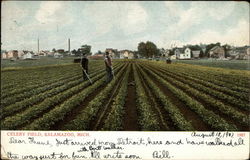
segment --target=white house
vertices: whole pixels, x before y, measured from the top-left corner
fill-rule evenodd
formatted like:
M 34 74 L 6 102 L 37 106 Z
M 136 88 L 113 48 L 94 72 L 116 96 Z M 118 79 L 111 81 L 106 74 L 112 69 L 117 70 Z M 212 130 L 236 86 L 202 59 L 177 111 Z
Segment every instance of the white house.
M 182 48 L 177 48 L 174 50 L 174 54 L 176 57 L 176 59 L 180 59 L 180 55 L 184 53 L 184 49 Z
M 125 50 L 123 54 L 124 56 L 124 58 L 131 59 L 135 58 L 134 57 L 134 55 L 131 51 Z
M 118 52 L 119 54 L 119 58 L 122 59 L 133 59 L 134 57 L 134 53 L 132 51 L 126 50 L 122 50 Z
M 57 52 L 54 54 L 54 58 L 63 58 L 63 55 Z
M 186 49 L 182 48 L 176 48 L 174 52 L 176 54 L 174 54 L 176 57 L 176 59 L 191 59 L 191 52 L 192 52 L 190 48 L 184 48 Z
M 23 59 L 33 59 L 33 54 L 32 54 L 29 52 L 23 55 Z
M 8 53 L 6 52 L 1 54 L 2 58 L 3 59 L 7 59 L 8 57 Z
M 190 59 L 191 57 L 191 49 L 190 48 L 186 48 L 184 51 L 184 53 L 180 54 L 179 60 L 180 59 Z
M 18 53 L 18 58 L 24 57 L 22 56 L 26 53 L 25 52 L 21 50 L 22 51 L 18 51 L 17 55 Z
M 39 56 L 47 56 L 48 52 L 46 51 L 40 51 L 39 54 Z
M 193 58 L 199 58 L 200 56 L 200 50 L 193 50 L 192 52 Z

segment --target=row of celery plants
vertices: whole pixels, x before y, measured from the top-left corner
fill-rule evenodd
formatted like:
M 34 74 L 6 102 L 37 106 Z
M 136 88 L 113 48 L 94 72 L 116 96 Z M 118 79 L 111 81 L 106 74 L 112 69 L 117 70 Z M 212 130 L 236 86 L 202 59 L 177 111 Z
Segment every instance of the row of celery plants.
M 42 93 L 37 95 L 35 95 L 29 98 L 24 100 L 25 101 L 18 102 L 14 104 L 1 109 L 0 119 L 2 119 L 6 117 L 14 114 L 19 111 L 23 110 L 25 110 L 18 115 L 26 113 L 24 112 L 29 112 L 29 110 L 34 110 L 32 109 L 37 107 L 35 106 L 47 105 L 47 107 L 49 107 L 54 104 L 58 103 L 59 100 L 67 97 L 64 96 L 68 96 L 66 95 L 68 89 L 69 95 L 75 92 L 70 91 L 75 89 L 74 88 L 74 87 L 78 87 L 81 89 L 85 87 L 90 83 L 86 82 L 85 82 L 83 86 L 81 87 L 79 87 L 81 85 L 78 84 L 81 84 L 81 80 L 76 80 L 74 81 L 68 83 L 68 84 L 57 87 L 52 89 L 47 92 Z M 98 76 L 97 76 L 92 80 L 95 80 L 103 76 L 105 74 L 101 74 Z M 27 111 L 24 109 L 29 108 L 28 111 Z M 7 119 L 11 119 L 11 116 L 10 118 Z M 74 91 L 77 92 L 77 90 Z
M 46 67 L 46 66 L 33 69 L 27 69 L 23 70 L 11 71 L 11 74 L 4 73 L 2 77 L 5 77 L 6 80 L 1 80 L 2 84 L 2 88 L 1 88 L 3 93 L 12 93 L 13 88 L 19 89 L 20 88 L 25 88 L 29 86 L 39 85 L 43 84 L 45 85 L 54 82 L 53 79 L 58 79 L 67 73 L 68 77 L 71 73 L 73 76 L 78 74 L 78 75 L 82 73 L 79 64 L 72 64 L 70 65 L 63 65 L 52 67 Z M 99 63 L 90 63 L 90 69 L 94 68 L 104 66 Z
M 247 102 L 249 102 L 249 95 L 245 93 L 241 93 L 231 90 L 228 88 L 222 87 L 214 84 L 206 80 L 205 80 L 198 78 L 193 77 L 189 75 L 185 75 L 182 73 L 180 73 L 178 68 L 174 69 L 168 69 L 161 67 L 154 65 L 157 68 L 161 69 L 170 74 L 174 75 L 179 76 L 188 80 L 190 80 L 194 82 L 198 83 L 202 85 L 223 93 L 231 96 L 236 97 L 240 100 Z
M 88 104 L 75 118 L 75 119 L 66 124 L 65 125 L 63 129 L 68 130 L 86 130 L 90 129 L 90 122 L 94 119 L 101 107 L 105 105 L 104 102 L 111 96 L 112 92 L 113 89 L 118 85 L 119 81 L 121 82 L 123 74 L 127 67 L 127 64 L 125 64 L 125 65 L 121 71 L 117 73 L 115 78 L 110 82 L 108 84 L 104 89 L 95 96 L 95 98 L 91 100 Z
M 249 89 L 241 86 L 239 86 L 234 83 L 228 83 L 223 80 L 224 79 L 219 80 L 215 78 L 212 78 L 207 72 L 203 72 L 195 70 L 194 69 L 189 67 L 189 68 L 180 67 L 176 66 L 168 66 L 160 65 L 160 66 L 168 69 L 169 70 L 176 70 L 176 68 L 178 68 L 178 72 L 186 76 L 189 76 L 197 78 L 203 80 L 213 83 L 213 84 L 221 87 L 225 87 L 234 91 L 241 93 L 243 92 L 248 94 L 249 93 Z
M 73 94 L 73 96 L 69 98 L 65 101 L 56 106 L 51 110 L 47 113 L 43 114 L 43 116 L 37 119 L 30 124 L 22 128 L 22 129 L 31 130 L 47 130 L 52 129 L 54 128 L 50 128 L 54 125 L 65 118 L 74 108 L 82 104 L 87 97 L 92 93 L 99 90 L 98 89 L 99 87 L 105 84 L 105 77 L 106 79 L 105 75 L 104 77 L 100 79 L 100 78 L 92 85 L 84 89 L 78 93 L 77 94 Z M 124 70 L 124 66 L 123 66 L 119 73 L 118 74 Z M 115 71 L 116 71 L 122 67 L 118 67 L 120 68 L 116 68 Z
M 243 71 L 238 71 L 240 70 L 234 71 L 226 69 L 217 69 L 206 67 L 198 67 L 194 65 L 191 65 L 187 66 L 187 65 L 182 68 L 187 68 L 188 70 L 192 70 L 196 72 L 200 72 L 202 76 L 203 74 L 212 78 L 212 79 L 216 79 L 225 82 L 235 85 L 241 86 L 244 88 L 250 88 L 249 83 L 249 76 L 250 76 L 249 72 Z
M 10 105 L 4 108 L 1 108 L 0 120 L 1 119 L 2 119 L 24 109 L 32 107 L 37 104 L 38 105 L 46 105 L 46 103 L 50 104 L 54 104 L 53 99 L 58 99 L 56 98 L 63 99 L 59 97 L 66 97 L 65 92 L 73 87 L 78 87 L 81 89 L 88 85 L 90 83 L 88 82 L 84 83 L 84 84 L 85 85 L 81 84 L 82 81 L 79 79 L 80 80 L 73 81 L 59 87 L 55 88 L 52 89 L 47 92 L 42 93 L 31 97 L 24 100 L 25 101 L 18 102 L 12 105 Z M 99 72 L 93 73 L 96 75 L 93 75 L 93 80 L 96 80 L 100 78 L 105 74 L 103 73 L 101 74 L 102 71 L 97 71 Z M 79 85 L 79 84 L 84 86 L 80 87 L 79 87 Z
M 217 109 L 222 113 L 228 116 L 239 123 L 245 126 L 248 126 L 250 123 L 249 116 L 242 113 L 238 111 L 234 108 L 230 106 L 227 106 L 221 102 L 214 98 L 199 91 L 200 90 L 203 88 L 201 87 L 198 88 L 199 90 L 192 88 L 197 85 L 194 83 L 187 84 L 180 81 L 177 81 L 176 78 L 173 78 L 169 76 L 161 74 L 162 77 L 170 82 L 174 83 L 176 86 L 180 86 L 184 90 L 193 96 L 197 98 L 201 99 L 211 106 L 215 109 Z M 156 73 L 160 73 L 155 70 L 154 72 Z M 210 90 L 209 88 L 206 90 Z
M 30 84 L 24 83 L 25 87 L 24 85 L 23 87 L 17 86 L 10 88 L 12 90 L 7 91 L 3 91 L 3 94 L 2 92 L 1 97 L 2 101 L 5 97 L 12 97 L 17 94 L 23 93 L 32 90 L 39 88 L 44 86 L 51 85 L 58 82 L 71 78 L 76 77 L 80 77 L 79 75 L 83 74 L 77 70 L 80 70 L 78 68 L 76 71 L 76 69 L 65 70 L 64 68 L 59 68 L 59 69 L 53 72 L 54 73 L 49 73 L 52 75 L 47 75 L 46 78 L 43 78 L 43 76 L 37 78 L 33 77 L 28 80 L 31 82 Z M 102 67 L 100 65 L 98 66 L 93 66 L 92 72 L 97 70 Z M 60 73 L 59 75 L 55 76 L 56 72 Z M 30 71 L 30 75 L 33 75 L 32 71 L 31 73 Z M 41 83 L 37 83 L 40 79 Z M 20 84 L 20 79 L 19 82 Z
M 81 84 L 64 91 L 60 90 L 56 90 L 59 94 L 46 99 L 43 102 L 29 108 L 22 112 L 10 117 L 8 117 L 3 121 L 2 122 L 2 127 L 5 128 L 10 127 L 12 127 L 7 129 L 16 129 L 17 127 L 22 125 L 28 122 L 32 119 L 37 118 L 45 111 L 51 109 L 57 105 L 64 102 L 66 100 L 75 94 L 76 94 L 82 90 L 90 84 L 87 82 Z M 103 73 L 93 78 L 93 82 L 97 81 L 98 80 L 102 77 L 103 77 L 105 73 Z M 64 86 L 67 87 L 69 86 Z
M 124 108 L 126 98 L 127 94 L 128 80 L 129 73 L 131 72 L 131 66 L 130 64 L 129 68 L 125 74 L 120 88 L 118 93 L 115 97 L 113 102 L 111 106 L 111 110 L 108 115 L 104 122 L 104 126 L 103 124 L 102 130 L 117 131 L 122 130 L 122 123 L 124 116 L 125 113 Z
M 181 90 L 177 88 L 167 81 L 159 76 L 149 69 L 145 68 L 149 74 L 157 79 L 158 81 L 164 85 L 183 102 L 192 110 L 203 119 L 203 121 L 213 128 L 213 129 L 220 130 L 224 130 L 228 131 L 228 130 L 232 131 L 237 130 L 239 129 L 234 125 L 229 123 L 222 118 L 218 115 L 214 113 L 214 112 L 207 109 L 200 103 L 192 98 L 184 92 Z M 177 82 L 173 78 L 172 81 Z M 163 78 L 168 78 L 167 76 Z
M 149 77 L 140 67 L 140 70 L 144 78 L 151 89 L 151 90 L 156 97 L 157 97 L 161 104 L 164 108 L 169 114 L 170 117 L 174 124 L 178 129 L 178 130 L 189 131 L 194 130 L 194 129 L 191 123 L 185 119 L 183 115 L 178 108 L 178 107 L 171 103 L 171 102 L 168 98 L 168 97 L 164 95 L 164 94 Z
M 160 130 L 160 126 L 157 115 L 156 115 L 151 106 L 147 96 L 146 95 L 145 89 L 142 84 L 141 80 L 139 76 L 138 68 L 134 65 L 133 66 L 133 71 L 135 83 L 136 91 L 136 104 L 138 112 L 139 117 L 139 121 L 138 122 L 140 126 L 141 130 L 145 131 Z
M 242 101 L 242 100 L 236 98 L 225 94 L 209 88 L 200 84 L 197 83 L 191 80 L 190 81 L 188 77 L 184 77 L 180 75 L 176 75 L 176 74 L 163 71 L 160 67 L 159 69 L 156 70 L 164 73 L 165 76 L 168 76 L 185 84 L 192 86 L 192 88 L 196 89 L 211 96 L 216 98 L 217 99 L 221 100 L 226 101 L 231 104 L 242 109 L 249 111 L 250 109 L 250 104 Z M 217 101 L 220 103 L 223 103 L 219 101 Z M 150 67 L 152 68 L 151 65 Z
M 1 102 L 1 106 L 4 107 L 8 105 L 10 105 L 21 101 L 26 99 L 27 98 L 32 98 L 32 96 L 36 96 L 35 97 L 39 94 L 41 94 L 45 92 L 49 92 L 50 90 L 61 86 L 66 84 L 66 85 L 71 82 L 77 81 L 83 76 L 81 75 L 72 76 L 71 73 L 68 77 L 67 73 L 63 72 L 66 74 L 62 75 L 62 78 L 58 80 L 54 79 L 54 82 L 46 84 L 42 84 L 36 88 L 34 89 L 32 85 L 32 88 L 28 87 L 26 88 L 28 89 L 27 91 L 20 94 L 10 96 L 10 97 L 2 99 Z M 99 72 L 100 68 L 95 68 L 95 70 L 91 72 L 90 73 L 90 74 L 94 73 L 93 75 L 99 74 Z
M 11 71 L 11 73 L 13 74 L 9 75 L 6 73 L 5 72 L 2 76 L 6 78 L 6 81 L 2 80 L 2 91 L 7 93 L 12 92 L 12 88 L 21 88 L 26 87 L 31 85 L 44 83 L 48 81 L 49 81 L 53 82 L 50 80 L 55 78 L 53 77 L 59 77 L 63 76 L 62 71 L 68 73 L 73 72 L 73 73 L 78 71 L 79 69 L 76 68 L 74 64 L 74 66 L 70 65 L 71 66 L 54 67 L 56 68 L 49 68 L 49 70 L 45 70 L 46 68 L 42 70 L 41 69 L 43 68 L 27 70 L 23 71 Z

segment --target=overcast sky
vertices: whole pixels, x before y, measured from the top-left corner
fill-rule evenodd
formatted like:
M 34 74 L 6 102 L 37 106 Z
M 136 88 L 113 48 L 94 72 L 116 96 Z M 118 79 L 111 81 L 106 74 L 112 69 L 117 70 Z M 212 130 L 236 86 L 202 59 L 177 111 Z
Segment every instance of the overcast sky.
M 161 1 L 151 2 L 147 1 L 137 2 L 120 1 L 116 2 L 112 1 L 107 2 L 101 1 L 90 2 L 78 1 L 69 2 L 63 1 L 8 1 L 2 1 L 1 33 L 2 49 L 10 50 L 11 49 L 18 49 L 37 50 L 37 39 L 39 36 L 40 42 L 40 50 L 49 50 L 62 48 L 68 50 L 67 42 L 69 37 L 71 40 L 71 49 L 77 49 L 83 44 L 88 44 L 92 46 L 92 53 L 106 48 L 127 49 L 136 50 L 139 42 L 148 40 L 154 42 L 158 47 L 169 48 L 174 44 L 180 46 L 184 44 L 192 44 L 220 42 L 223 44 L 240 45 L 249 45 L 249 4 L 246 2 L 225 2 L 218 2 L 214 1 L 210 2 L 189 2 L 185 1 L 175 2 L 171 1 L 165 2 Z

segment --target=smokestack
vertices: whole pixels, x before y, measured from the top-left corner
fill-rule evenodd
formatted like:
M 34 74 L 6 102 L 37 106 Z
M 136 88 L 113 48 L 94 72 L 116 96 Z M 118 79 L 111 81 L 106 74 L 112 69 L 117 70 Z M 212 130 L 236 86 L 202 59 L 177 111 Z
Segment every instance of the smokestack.
M 39 52 L 39 37 L 38 39 L 38 54 Z
M 68 51 L 70 54 L 70 39 L 68 39 Z

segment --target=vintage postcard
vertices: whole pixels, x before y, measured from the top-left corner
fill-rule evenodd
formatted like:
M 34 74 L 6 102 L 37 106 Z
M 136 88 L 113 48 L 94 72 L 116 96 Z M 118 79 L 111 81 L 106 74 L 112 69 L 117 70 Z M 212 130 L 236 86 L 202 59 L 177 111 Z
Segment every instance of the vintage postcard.
M 244 1 L 138 1 L 1 1 L 1 106 L 0 110 L 1 128 L 1 159 L 33 159 L 37 160 L 50 159 L 72 159 L 76 160 L 89 159 L 249 159 L 250 103 L 249 97 L 250 89 L 250 80 L 249 3 Z

